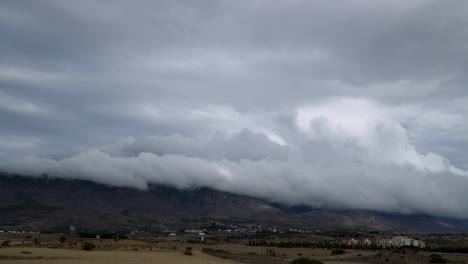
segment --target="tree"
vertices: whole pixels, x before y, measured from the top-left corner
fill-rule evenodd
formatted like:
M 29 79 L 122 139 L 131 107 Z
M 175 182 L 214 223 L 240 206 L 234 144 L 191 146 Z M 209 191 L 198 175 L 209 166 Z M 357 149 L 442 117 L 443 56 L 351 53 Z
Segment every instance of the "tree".
M 82 249 L 87 251 L 91 251 L 96 247 L 94 243 L 90 242 L 84 242 L 82 245 Z
M 304 257 L 300 257 L 302 258 L 298 258 L 292 261 L 291 264 L 324 264 L 320 261 L 315 259 L 311 259 Z

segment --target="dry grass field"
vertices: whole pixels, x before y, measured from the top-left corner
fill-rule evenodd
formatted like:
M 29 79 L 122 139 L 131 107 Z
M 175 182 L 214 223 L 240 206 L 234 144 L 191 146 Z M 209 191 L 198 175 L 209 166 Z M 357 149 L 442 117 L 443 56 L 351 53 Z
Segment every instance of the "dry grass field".
M 241 243 L 237 244 L 191 244 L 179 241 L 149 239 L 144 241 L 127 239 L 122 240 L 104 239 L 70 239 L 60 244 L 58 236 L 41 234 L 39 235 L 25 235 L 3 236 L 1 240 L 10 242 L 8 247 L 0 248 L 0 263 L 31 264 L 61 263 L 65 264 L 84 263 L 110 263 L 114 264 L 125 263 L 135 263 L 182 264 L 186 263 L 203 264 L 217 263 L 222 264 L 250 263 L 254 264 L 261 263 L 287 263 L 291 260 L 301 256 L 319 259 L 325 262 L 339 260 L 343 261 L 349 256 L 355 256 L 357 252 L 349 251 L 346 255 L 342 255 L 338 258 L 330 256 L 330 250 L 320 249 L 252 247 Z M 87 240 L 97 245 L 94 251 L 82 251 L 81 246 Z M 224 255 L 206 254 L 201 251 L 206 248 L 225 253 Z M 193 256 L 184 255 L 185 247 L 192 247 Z M 371 254 L 373 253 L 360 251 L 359 254 Z M 39 240 L 38 244 L 33 243 L 35 239 Z
M 10 264 L 103 264 L 107 263 L 114 264 L 143 264 L 147 263 L 164 264 L 237 264 L 241 263 L 258 264 L 288 264 L 291 260 L 301 257 L 306 257 L 319 260 L 326 264 L 428 264 L 431 253 L 422 251 L 388 250 L 381 251 L 361 250 L 346 250 L 346 254 L 336 255 L 331 255 L 331 250 L 306 248 L 282 248 L 245 245 L 245 241 L 236 243 L 216 243 L 212 242 L 201 244 L 169 239 L 151 237 L 142 239 L 123 239 L 119 240 L 109 239 L 97 239 L 69 238 L 61 242 L 58 235 L 32 234 L 21 234 L 17 235 L 0 236 L 0 243 L 8 241 L 8 245 L 0 247 L 0 264 L 6 263 Z M 468 254 L 441 254 L 450 264 L 468 264 Z M 84 242 L 91 242 L 95 245 L 95 249 L 91 251 L 86 251 L 81 248 Z M 186 247 L 191 247 L 192 256 L 184 254 Z
M 237 244 L 219 244 L 221 245 L 207 246 L 201 246 L 204 247 L 209 247 L 209 248 L 225 250 L 234 253 L 255 253 L 260 255 L 263 254 L 269 250 L 273 250 L 279 255 L 284 255 L 288 259 L 293 259 L 297 258 L 301 256 L 306 257 L 317 259 L 324 261 L 330 260 L 331 261 L 340 260 L 344 260 L 348 258 L 355 257 L 358 253 L 362 256 L 370 256 L 376 253 L 371 251 L 355 250 L 347 250 L 347 254 L 336 256 L 330 256 L 331 250 L 324 249 L 302 248 L 282 248 L 260 247 L 253 247 L 245 245 Z
M 34 248 L 15 248 L 0 248 L 0 263 L 23 264 L 83 264 L 87 263 L 92 264 L 144 264 L 148 263 L 155 264 L 238 264 L 238 262 L 218 258 L 204 254 L 195 250 L 192 256 L 185 255 L 181 252 L 160 251 L 152 252 L 146 252 L 124 251 L 119 250 L 115 251 L 90 251 L 62 249 Z

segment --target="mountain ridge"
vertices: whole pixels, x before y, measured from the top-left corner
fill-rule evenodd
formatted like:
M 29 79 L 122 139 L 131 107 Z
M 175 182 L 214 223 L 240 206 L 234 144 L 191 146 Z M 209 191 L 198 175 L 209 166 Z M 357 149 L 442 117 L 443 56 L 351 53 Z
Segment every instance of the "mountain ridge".
M 214 221 L 271 226 L 298 227 L 308 229 L 341 230 L 392 231 L 432 233 L 468 233 L 468 220 L 464 220 L 418 215 L 401 215 L 362 210 L 316 210 L 304 207 L 287 207 L 263 201 L 257 198 L 225 192 L 203 187 L 181 190 L 163 185 L 151 185 L 147 191 L 123 187 L 114 187 L 83 180 L 40 178 L 14 176 L 3 173 L 0 177 L 0 229 L 51 231 L 56 230 L 66 230 L 69 224 L 78 224 L 82 229 L 97 230 L 136 230 L 159 231 L 201 227 Z

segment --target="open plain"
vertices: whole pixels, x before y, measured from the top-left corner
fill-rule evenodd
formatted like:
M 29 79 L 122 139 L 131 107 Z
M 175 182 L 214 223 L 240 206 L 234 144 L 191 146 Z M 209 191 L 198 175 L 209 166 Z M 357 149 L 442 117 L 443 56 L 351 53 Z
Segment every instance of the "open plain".
M 331 249 L 307 248 L 286 248 L 263 246 L 249 246 L 246 241 L 191 243 L 182 239 L 171 239 L 154 237 L 141 239 L 109 239 L 63 238 L 65 236 L 40 234 L 18 234 L 0 236 L 0 263 L 17 264 L 79 264 L 83 263 L 100 264 L 131 264 L 135 263 L 180 264 L 234 264 L 239 263 L 262 264 L 286 264 L 297 258 L 304 257 L 318 260 L 326 264 L 362 264 L 366 263 L 379 264 L 416 264 L 443 263 L 468 264 L 468 254 L 448 254 L 438 253 L 442 258 L 442 262 L 435 262 L 431 256 L 436 253 L 413 249 L 371 250 L 346 249 L 342 254 L 334 255 Z M 83 245 L 87 243 L 92 243 L 95 247 L 91 250 L 84 250 Z

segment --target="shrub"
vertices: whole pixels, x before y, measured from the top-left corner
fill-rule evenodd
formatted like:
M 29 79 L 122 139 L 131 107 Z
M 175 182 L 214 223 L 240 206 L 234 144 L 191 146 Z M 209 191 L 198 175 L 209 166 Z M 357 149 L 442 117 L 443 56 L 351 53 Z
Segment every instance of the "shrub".
M 226 250 L 218 249 L 207 248 L 203 248 L 202 251 L 204 253 L 214 255 L 228 255 L 232 253 Z M 247 254 L 249 254 L 248 252 Z
M 442 258 L 442 256 L 435 254 L 431 254 L 433 255 L 430 255 L 429 263 L 446 263 L 447 261 L 446 259 Z
M 33 240 L 33 243 L 36 245 L 40 245 L 40 239 L 37 237 L 36 236 Z
M 94 250 L 95 246 L 96 247 L 94 243 L 90 242 L 84 242 L 82 245 L 82 249 L 87 251 L 91 251 Z
M 276 252 L 275 251 L 271 249 L 267 249 L 265 253 L 265 255 L 270 255 L 268 256 L 276 257 L 278 256 Z
M 10 241 L 6 240 L 2 242 L 1 246 L 4 247 L 9 247 L 10 245 Z
M 299 258 L 298 258 L 292 261 L 291 264 L 324 264 L 320 261 L 315 259 L 311 259 L 303 257 Z
M 186 247 L 184 254 L 185 255 L 191 255 L 189 256 L 193 255 L 192 248 L 193 247 Z
M 65 236 L 61 236 L 59 239 L 59 240 L 61 243 L 65 243 L 67 241 L 67 237 Z
M 347 253 L 344 251 L 346 250 L 341 249 L 334 249 L 333 251 L 332 249 L 331 255 L 338 255 Z

